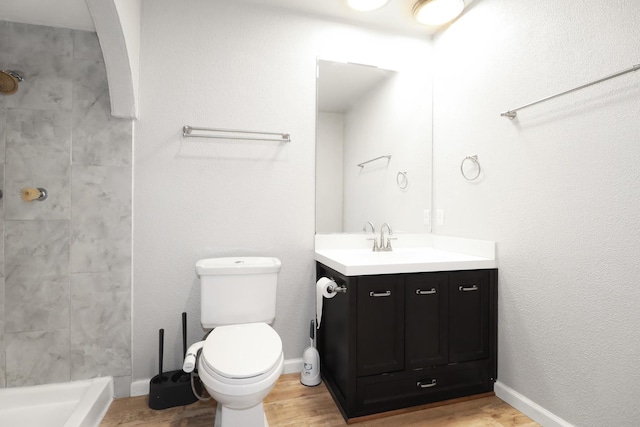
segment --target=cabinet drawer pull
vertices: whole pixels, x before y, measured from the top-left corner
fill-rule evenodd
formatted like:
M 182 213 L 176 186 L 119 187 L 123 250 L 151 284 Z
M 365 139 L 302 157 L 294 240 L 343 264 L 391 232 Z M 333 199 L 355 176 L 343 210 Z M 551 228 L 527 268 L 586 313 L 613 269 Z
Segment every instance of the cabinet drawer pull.
M 417 386 L 422 389 L 427 388 L 433 387 L 437 385 L 436 379 L 431 379 L 433 380 L 429 383 L 423 383 L 420 381 L 417 382 Z
M 459 286 L 459 291 L 467 292 L 472 291 L 477 291 L 479 288 L 475 284 L 470 287 Z
M 416 292 L 417 295 L 429 295 L 434 294 L 437 292 L 435 288 L 431 288 L 430 290 L 425 290 L 417 289 Z
M 389 290 L 388 290 L 384 292 L 374 292 L 372 291 L 369 293 L 370 297 L 387 297 L 391 295 L 391 291 Z

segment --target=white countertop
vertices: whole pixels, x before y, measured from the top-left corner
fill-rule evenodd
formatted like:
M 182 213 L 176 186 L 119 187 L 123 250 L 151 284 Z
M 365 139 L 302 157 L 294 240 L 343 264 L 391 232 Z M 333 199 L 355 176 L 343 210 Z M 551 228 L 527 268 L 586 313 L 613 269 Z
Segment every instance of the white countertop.
M 445 271 L 480 269 L 496 268 L 495 242 L 450 237 L 427 234 L 419 234 L 393 235 L 399 239 L 392 241 L 394 248 L 392 252 L 372 252 L 371 241 L 366 240 L 371 234 L 358 233 L 342 235 L 316 235 L 316 244 L 315 259 L 325 265 L 347 276 Z

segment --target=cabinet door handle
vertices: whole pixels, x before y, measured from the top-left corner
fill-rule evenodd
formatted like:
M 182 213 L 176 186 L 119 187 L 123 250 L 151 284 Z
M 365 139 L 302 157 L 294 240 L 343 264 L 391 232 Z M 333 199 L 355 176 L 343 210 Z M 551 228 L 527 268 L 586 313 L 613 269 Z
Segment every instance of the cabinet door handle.
M 421 389 L 433 387 L 437 385 L 436 379 L 431 379 L 433 380 L 429 383 L 423 383 L 420 381 L 417 382 L 417 387 L 421 388 Z
M 429 295 L 434 294 L 437 292 L 435 288 L 431 288 L 430 290 L 425 290 L 417 289 L 416 292 L 417 295 Z
M 391 291 L 389 290 L 388 290 L 384 292 L 374 292 L 372 291 L 369 293 L 370 297 L 387 297 L 391 295 Z
M 459 286 L 459 291 L 467 292 L 472 291 L 476 291 L 479 289 L 477 285 L 476 286 L 475 284 L 470 287 Z

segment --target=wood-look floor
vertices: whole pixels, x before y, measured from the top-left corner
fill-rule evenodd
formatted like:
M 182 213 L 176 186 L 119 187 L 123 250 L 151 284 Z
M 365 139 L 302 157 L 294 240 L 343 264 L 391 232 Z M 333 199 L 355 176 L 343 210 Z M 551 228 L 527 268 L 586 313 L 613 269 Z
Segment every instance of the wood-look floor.
M 395 427 L 418 426 L 441 427 L 441 426 L 506 427 L 518 426 L 531 427 L 539 425 L 495 396 L 491 396 L 467 401 L 405 412 L 399 411 L 393 415 L 364 420 L 355 426 L 360 427 Z M 264 407 L 270 427 L 333 426 L 345 426 L 346 424 L 324 384 L 314 387 L 307 387 L 300 384 L 298 374 L 282 375 L 274 389 L 265 400 Z M 117 399 L 112 404 L 101 424 L 101 427 L 123 426 L 128 427 L 150 426 L 159 427 L 212 427 L 215 416 L 215 403 L 211 400 L 207 402 L 197 402 L 191 405 L 167 409 L 159 411 L 148 408 L 147 396 Z

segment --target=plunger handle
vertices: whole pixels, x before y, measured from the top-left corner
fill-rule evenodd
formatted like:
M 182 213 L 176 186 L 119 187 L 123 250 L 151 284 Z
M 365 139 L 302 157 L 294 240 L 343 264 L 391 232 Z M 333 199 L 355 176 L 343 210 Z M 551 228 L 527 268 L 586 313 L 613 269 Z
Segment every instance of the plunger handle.
M 160 329 L 159 332 L 159 378 L 162 378 L 163 368 L 163 354 L 164 334 L 164 329 Z
M 187 313 L 183 311 L 182 316 L 182 325 L 183 345 L 183 357 L 186 357 L 187 349 Z

